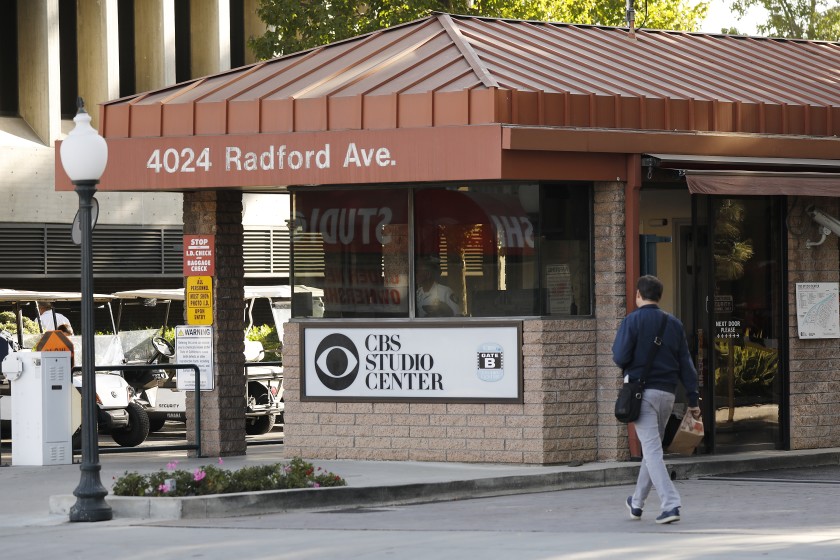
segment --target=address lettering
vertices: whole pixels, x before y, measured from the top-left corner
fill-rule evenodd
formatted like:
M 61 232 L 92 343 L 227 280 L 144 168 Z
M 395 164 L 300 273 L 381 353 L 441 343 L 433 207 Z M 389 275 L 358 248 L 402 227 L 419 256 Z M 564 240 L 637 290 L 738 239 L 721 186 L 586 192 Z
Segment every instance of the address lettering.
M 383 168 L 398 165 L 387 146 L 365 146 L 350 142 L 336 159 L 334 148 L 328 143 L 316 149 L 299 149 L 286 145 L 269 145 L 260 151 L 248 151 L 239 146 L 227 146 L 221 150 L 215 151 L 209 147 L 195 149 L 188 147 L 179 150 L 175 148 L 154 149 L 147 160 L 146 168 L 157 174 L 171 174 L 209 172 L 215 165 L 217 156 L 225 172 L 287 171 L 329 169 L 336 166 L 348 169 Z

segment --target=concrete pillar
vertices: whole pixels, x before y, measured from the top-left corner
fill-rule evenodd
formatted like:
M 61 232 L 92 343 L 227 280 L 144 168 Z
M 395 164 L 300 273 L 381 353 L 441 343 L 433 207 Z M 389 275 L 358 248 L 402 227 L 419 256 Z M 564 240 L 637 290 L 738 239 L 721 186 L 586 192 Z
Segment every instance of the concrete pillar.
M 215 74 L 231 68 L 230 44 L 230 9 L 228 0 L 190 0 L 190 26 L 191 76 L 195 78 Z
M 266 24 L 261 20 L 257 14 L 257 10 L 259 2 L 258 0 L 244 0 L 244 37 L 246 42 L 245 49 L 245 63 L 250 64 L 258 61 L 252 50 L 247 45 L 248 38 L 254 38 L 262 36 L 265 32 L 267 28 Z
M 61 118 L 59 36 L 59 0 L 17 0 L 18 23 L 19 83 L 19 108 L 21 116 L 45 145 L 53 146 L 60 133 Z
M 237 191 L 201 191 L 184 193 L 184 234 L 215 234 L 215 275 L 213 279 L 213 338 L 215 383 L 213 391 L 202 392 L 201 398 L 202 451 L 207 457 L 241 455 L 246 453 L 245 420 L 244 332 L 245 328 L 244 309 L 244 260 L 242 254 L 244 231 L 242 223 L 242 193 Z M 194 443 L 194 434 L 191 430 L 194 420 L 194 392 L 187 393 L 187 440 Z
M 105 102 L 119 97 L 119 53 L 118 30 L 118 0 L 78 0 L 77 13 L 78 95 L 84 98 L 87 109 L 93 120 L 92 125 L 98 128 L 98 105 Z
M 165 87 L 176 83 L 175 17 L 175 7 L 174 0 L 135 0 L 134 6 L 135 18 L 135 74 L 137 91 L 142 92 Z

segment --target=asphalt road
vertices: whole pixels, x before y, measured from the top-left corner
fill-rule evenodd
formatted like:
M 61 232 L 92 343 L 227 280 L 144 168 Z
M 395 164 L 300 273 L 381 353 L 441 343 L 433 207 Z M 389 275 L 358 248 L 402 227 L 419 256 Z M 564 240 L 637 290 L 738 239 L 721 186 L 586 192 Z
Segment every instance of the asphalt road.
M 655 493 L 650 497 L 642 521 L 630 521 L 623 502 L 632 490 L 628 485 L 401 506 L 344 509 L 339 511 L 300 511 L 257 516 L 216 519 L 155 521 L 126 518 L 97 523 L 68 523 L 66 517 L 26 514 L 18 521 L 0 525 L 0 556 L 13 559 L 113 557 L 128 560 L 201 558 L 206 559 L 379 559 L 419 560 L 436 559 L 529 560 L 557 559 L 588 560 L 629 557 L 644 559 L 781 559 L 800 560 L 840 558 L 840 510 L 835 503 L 840 479 L 840 465 L 745 473 L 675 482 L 683 497 L 683 520 L 677 524 L 662 527 L 653 521 L 659 510 Z M 149 446 L 183 441 L 183 432 L 176 423 L 144 444 Z M 248 436 L 255 444 L 283 437 L 280 429 L 264 436 Z M 36 469 L 45 487 L 50 484 L 49 470 Z M 18 470 L 0 468 L 0 477 L 19 477 Z M 111 445 L 108 436 L 101 436 L 102 445 Z
M 656 497 L 650 499 L 641 522 L 629 519 L 623 502 L 632 489 L 628 485 L 405 506 L 321 512 L 299 512 L 223 519 L 164 521 L 119 520 L 89 524 L 70 524 L 63 521 L 45 525 L 0 529 L 0 547 L 5 558 L 87 558 L 94 553 L 97 557 L 129 559 L 224 558 L 319 560 L 336 559 L 462 560 L 475 558 L 508 560 L 553 559 L 590 560 L 604 558 L 679 559 L 784 559 L 799 560 L 840 558 L 840 509 L 836 504 L 837 487 L 829 482 L 775 482 L 724 480 L 710 478 L 676 482 L 684 500 L 682 522 L 661 527 L 652 520 L 658 512 Z
M 757 472 L 750 472 L 711 477 L 708 479 L 721 480 L 769 482 L 806 483 L 810 482 L 823 483 L 840 484 L 840 466 L 823 466 L 821 467 L 807 467 L 787 469 L 768 470 Z

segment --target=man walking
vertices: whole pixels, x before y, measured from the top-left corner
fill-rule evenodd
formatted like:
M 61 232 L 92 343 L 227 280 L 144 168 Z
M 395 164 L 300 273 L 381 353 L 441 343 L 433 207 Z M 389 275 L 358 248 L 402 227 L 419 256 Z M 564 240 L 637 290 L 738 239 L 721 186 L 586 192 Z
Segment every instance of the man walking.
M 658 350 L 646 376 L 640 415 L 634 423 L 642 448 L 643 459 L 633 495 L 627 498 L 626 505 L 633 519 L 641 519 L 644 504 L 653 486 L 661 501 L 661 513 L 656 519 L 656 523 L 665 524 L 680 521 L 681 498 L 668 473 L 663 458 L 662 437 L 675 400 L 675 393 L 679 382 L 685 387 L 688 401 L 688 413 L 699 418 L 697 373 L 689 353 L 683 325 L 677 318 L 668 315 Z M 650 352 L 657 338 L 664 312 L 658 307 L 663 291 L 663 283 L 656 276 L 647 275 L 639 278 L 635 297 L 637 309 L 628 315 L 619 327 L 612 349 L 614 361 L 631 380 L 637 380 L 643 375 Z

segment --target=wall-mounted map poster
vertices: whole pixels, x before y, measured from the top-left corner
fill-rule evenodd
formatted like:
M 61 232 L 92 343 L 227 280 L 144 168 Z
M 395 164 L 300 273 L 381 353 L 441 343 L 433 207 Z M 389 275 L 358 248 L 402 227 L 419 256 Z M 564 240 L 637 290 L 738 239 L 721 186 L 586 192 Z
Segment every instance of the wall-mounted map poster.
M 840 290 L 840 284 L 831 282 L 824 283 L 796 283 L 796 303 L 798 326 L 798 334 L 800 339 L 819 339 L 840 338 L 840 301 L 838 297 Z

